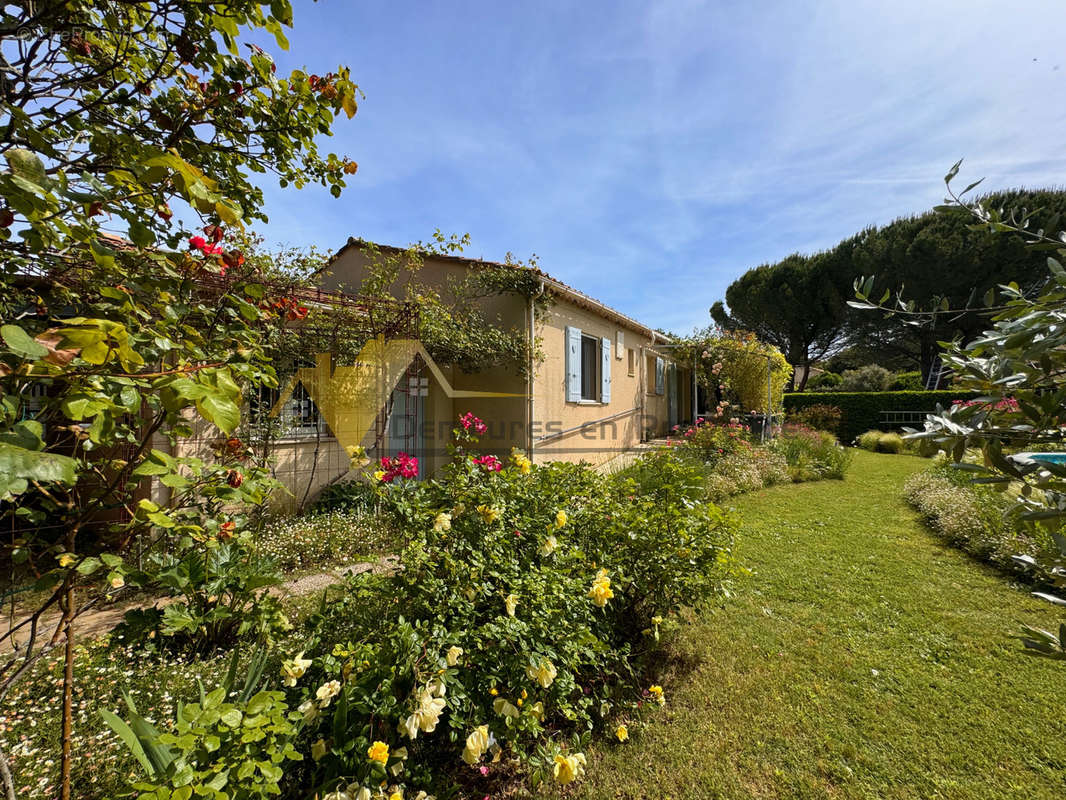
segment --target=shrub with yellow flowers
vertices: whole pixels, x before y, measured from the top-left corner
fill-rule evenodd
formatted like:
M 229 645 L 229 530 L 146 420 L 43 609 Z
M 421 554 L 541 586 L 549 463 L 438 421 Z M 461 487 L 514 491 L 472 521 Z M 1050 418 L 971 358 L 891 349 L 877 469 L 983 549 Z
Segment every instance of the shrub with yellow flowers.
M 653 649 L 660 616 L 716 598 L 730 574 L 734 524 L 713 505 L 689 502 L 680 468 L 662 463 L 661 488 L 648 497 L 635 497 L 635 480 L 628 474 L 602 475 L 584 466 L 561 463 L 537 465 L 518 452 L 504 462 L 474 453 L 479 420 L 464 415 L 451 462 L 429 481 L 401 480 L 379 486 L 381 505 L 407 541 L 394 574 L 355 576 L 311 618 L 309 644 L 283 664 L 287 683 L 297 671 L 302 676 L 290 691 L 290 702 L 301 711 L 310 752 L 308 788 L 322 796 L 336 791 L 355 798 L 362 791 L 445 791 L 457 782 L 476 792 L 497 771 L 525 773 L 532 782 L 570 783 L 583 777 L 589 735 L 600 729 L 621 740 L 630 732 L 619 720 L 636 718 L 638 705 L 651 706 L 635 653 Z

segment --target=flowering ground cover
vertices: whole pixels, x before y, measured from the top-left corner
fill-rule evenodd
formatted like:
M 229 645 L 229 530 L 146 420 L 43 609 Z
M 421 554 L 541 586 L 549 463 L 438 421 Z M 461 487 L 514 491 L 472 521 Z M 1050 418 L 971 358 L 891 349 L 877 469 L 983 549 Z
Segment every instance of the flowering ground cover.
M 623 742 L 590 747 L 587 779 L 571 797 L 787 798 L 1061 798 L 1066 788 L 1066 740 L 1062 735 L 1062 663 L 1026 657 L 1013 635 L 1019 622 L 1049 629 L 1058 623 L 1054 609 L 952 547 L 923 526 L 901 496 L 903 481 L 929 464 L 919 458 L 857 452 L 846 480 L 778 486 L 729 500 L 742 519 L 736 556 L 754 575 L 727 604 L 704 614 L 682 634 L 662 681 L 672 688 L 666 708 Z

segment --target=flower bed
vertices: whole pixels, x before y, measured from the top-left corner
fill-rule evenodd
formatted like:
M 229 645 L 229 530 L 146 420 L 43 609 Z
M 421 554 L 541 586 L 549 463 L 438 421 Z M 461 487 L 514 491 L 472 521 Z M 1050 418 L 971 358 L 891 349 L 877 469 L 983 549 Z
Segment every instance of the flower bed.
M 225 653 L 216 652 L 193 664 L 158 640 L 122 670 L 122 651 L 91 646 L 108 665 L 99 683 L 83 682 L 88 716 L 77 727 L 79 797 L 183 797 L 196 787 L 222 786 L 234 797 L 418 798 L 457 790 L 481 797 L 507 784 L 572 783 L 583 778 L 589 737 L 603 731 L 620 747 L 640 729 L 642 718 L 668 703 L 668 692 L 654 681 L 651 664 L 662 633 L 677 629 L 678 612 L 717 600 L 733 574 L 734 522 L 704 499 L 704 475 L 700 467 L 672 452 L 654 453 L 630 470 L 607 476 L 573 463 L 535 466 L 519 452 L 504 462 L 474 453 L 476 422 L 468 419 L 452 462 L 433 480 L 418 482 L 404 476 L 418 467 L 411 458 L 393 459 L 376 481 L 377 502 L 404 544 L 396 573 L 356 575 L 302 614 L 286 608 L 295 625 L 258 645 L 273 649 L 260 659 L 248 637 L 236 644 L 241 670 L 227 669 Z M 54 660 L 21 685 L 28 699 L 54 697 Z M 17 752 L 44 762 L 57 751 L 54 729 Z M 126 752 L 92 712 L 96 706 L 118 714 L 110 721 L 143 755 Z M 180 683 L 144 679 L 153 670 L 169 675 L 180 662 Z M 137 710 L 124 704 L 119 693 L 129 679 Z M 27 791 L 26 797 L 50 797 L 44 783 Z M 18 734 L 7 719 L 6 739 L 17 745 Z M 195 677 L 202 677 L 206 686 L 196 700 Z

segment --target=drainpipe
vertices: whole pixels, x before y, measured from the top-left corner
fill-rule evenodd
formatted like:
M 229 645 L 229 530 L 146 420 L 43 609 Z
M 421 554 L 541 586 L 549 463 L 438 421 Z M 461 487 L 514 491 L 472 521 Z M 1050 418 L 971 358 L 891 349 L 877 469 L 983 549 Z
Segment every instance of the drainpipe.
M 532 428 L 535 410 L 534 399 L 535 373 L 534 345 L 536 336 L 535 301 L 545 293 L 545 282 L 540 280 L 536 294 L 529 297 L 529 322 L 527 368 L 527 382 L 526 435 L 527 440 L 526 447 L 529 459 L 532 461 L 534 457 L 534 437 Z
M 694 349 L 692 376 L 692 393 L 691 398 L 692 424 L 695 425 L 697 420 L 698 400 L 697 366 L 698 360 L 698 354 Z

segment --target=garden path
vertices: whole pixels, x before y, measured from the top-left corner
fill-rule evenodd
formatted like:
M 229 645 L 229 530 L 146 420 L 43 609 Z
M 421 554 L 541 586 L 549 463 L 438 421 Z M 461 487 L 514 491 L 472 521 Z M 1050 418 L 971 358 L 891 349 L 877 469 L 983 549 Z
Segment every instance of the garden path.
M 396 556 L 385 556 L 375 561 L 351 563 L 328 570 L 291 578 L 268 591 L 275 596 L 297 596 L 309 594 L 341 581 L 347 576 L 370 571 L 386 572 L 395 569 L 398 560 Z M 163 607 L 171 601 L 168 597 L 150 601 L 144 600 L 113 604 L 90 610 L 79 616 L 75 624 L 75 638 L 80 640 L 97 638 L 109 632 L 121 622 L 126 612 L 134 608 Z M 51 636 L 61 618 L 57 612 L 43 616 L 39 627 L 45 637 Z M 9 652 L 16 643 L 20 644 L 26 640 L 27 633 L 4 640 L 0 645 L 0 653 Z
M 587 779 L 569 800 L 596 798 L 938 798 L 1061 798 L 1066 796 L 1066 739 L 1062 714 L 1066 663 L 1028 657 L 1013 636 L 1023 622 L 1055 630 L 1061 615 L 998 572 L 943 544 L 923 526 L 901 497 L 902 482 L 929 463 L 912 456 L 877 455 L 859 451 L 846 480 L 780 486 L 730 500 L 742 520 L 737 556 L 754 574 L 738 584 L 736 594 L 686 628 L 660 679 L 666 690 L 667 707 L 637 726 L 630 742 L 594 745 Z

